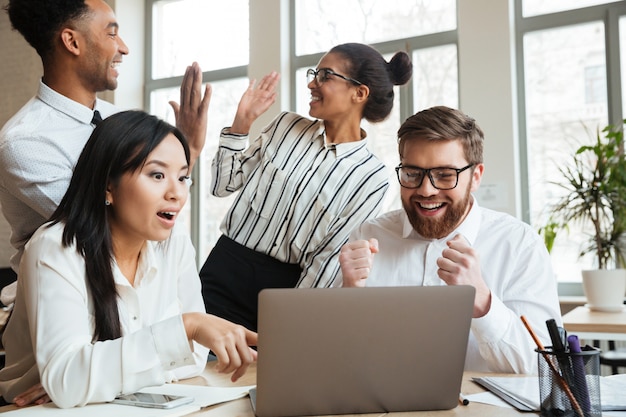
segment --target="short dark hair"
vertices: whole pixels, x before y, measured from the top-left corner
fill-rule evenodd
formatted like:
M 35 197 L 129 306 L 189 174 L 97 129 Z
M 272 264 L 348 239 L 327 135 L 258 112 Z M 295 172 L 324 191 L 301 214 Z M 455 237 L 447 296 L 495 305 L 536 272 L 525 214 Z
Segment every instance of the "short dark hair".
M 149 155 L 163 140 L 171 132 L 182 144 L 187 162 L 190 163 L 190 152 L 186 139 L 178 129 L 168 123 L 142 111 L 133 110 L 117 113 L 103 120 L 92 133 L 79 158 L 73 173 L 68 189 L 56 210 L 51 217 L 52 224 L 64 222 L 63 246 L 76 245 L 76 249 L 85 259 L 87 283 L 94 305 L 95 325 L 94 340 L 106 340 L 118 338 L 121 334 L 117 302 L 117 295 L 111 265 L 113 255 L 111 235 L 105 202 L 107 187 L 110 183 L 117 184 L 125 173 L 133 172 L 141 168 Z
M 458 110 L 443 106 L 436 106 L 421 111 L 410 117 L 401 125 L 398 131 L 399 147 L 399 154 L 402 159 L 405 142 L 415 139 L 440 140 L 461 140 L 466 160 L 471 164 L 483 163 L 483 150 L 484 136 L 483 132 L 474 119 Z
M 379 122 L 387 118 L 392 110 L 394 98 L 394 85 L 402 85 L 408 82 L 412 75 L 412 63 L 407 53 L 402 51 L 397 52 L 388 63 L 381 54 L 369 45 L 357 43 L 346 43 L 334 47 L 327 53 L 339 53 L 348 61 L 347 71 L 349 76 L 357 80 L 369 88 L 370 94 L 363 112 L 363 118 L 371 122 Z
M 84 0 L 10 0 L 5 8 L 13 28 L 18 31 L 37 52 L 42 59 L 47 58 L 53 50 L 55 37 L 62 28 L 73 21 L 79 20 L 90 14 L 91 10 Z

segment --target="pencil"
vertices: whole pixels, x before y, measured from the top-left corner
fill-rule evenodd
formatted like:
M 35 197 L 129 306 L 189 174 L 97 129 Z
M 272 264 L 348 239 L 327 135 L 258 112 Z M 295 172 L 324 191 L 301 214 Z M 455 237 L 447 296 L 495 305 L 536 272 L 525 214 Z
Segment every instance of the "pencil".
M 547 363 L 561 387 L 564 390 L 577 414 L 581 417 L 585 417 L 583 411 L 564 378 L 563 377 L 556 368 L 553 362 L 549 358 L 547 354 L 545 353 L 545 349 L 543 345 L 524 316 L 520 316 L 521 319 Z

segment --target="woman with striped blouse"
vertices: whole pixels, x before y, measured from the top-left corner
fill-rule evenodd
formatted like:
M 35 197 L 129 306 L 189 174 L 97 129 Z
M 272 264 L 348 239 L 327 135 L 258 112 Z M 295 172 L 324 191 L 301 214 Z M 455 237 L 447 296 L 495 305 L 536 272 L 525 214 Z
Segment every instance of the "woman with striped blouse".
M 384 165 L 367 148 L 366 132 L 359 126 L 363 117 L 370 122 L 379 122 L 387 118 L 393 106 L 394 86 L 405 84 L 411 77 L 412 65 L 406 52 L 397 52 L 388 63 L 379 52 L 364 44 L 349 43 L 336 46 L 323 56 L 316 69 L 308 69 L 307 76 L 311 97 L 309 114 L 313 120 L 288 112 L 281 113 L 248 145 L 248 135 L 251 124 L 274 102 L 279 75 L 275 72 L 265 76 L 257 86 L 252 82 L 240 101 L 232 126 L 222 129 L 218 150 L 212 164 L 212 195 L 223 197 L 238 191 L 238 195 L 221 224 L 222 235 L 208 257 L 200 272 L 204 302 L 208 312 L 257 330 L 257 295 L 262 288 L 329 287 L 339 275 L 338 253 L 353 229 L 364 221 L 377 215 L 388 187 L 388 175 Z

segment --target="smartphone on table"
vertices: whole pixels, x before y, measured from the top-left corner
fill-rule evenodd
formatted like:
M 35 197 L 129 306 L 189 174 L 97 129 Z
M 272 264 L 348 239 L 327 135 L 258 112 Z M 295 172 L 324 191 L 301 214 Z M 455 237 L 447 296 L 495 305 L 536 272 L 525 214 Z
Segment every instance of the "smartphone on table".
M 131 394 L 119 395 L 111 403 L 143 407 L 165 409 L 169 409 L 193 402 L 194 398 L 192 397 L 161 394 L 153 393 L 136 392 Z

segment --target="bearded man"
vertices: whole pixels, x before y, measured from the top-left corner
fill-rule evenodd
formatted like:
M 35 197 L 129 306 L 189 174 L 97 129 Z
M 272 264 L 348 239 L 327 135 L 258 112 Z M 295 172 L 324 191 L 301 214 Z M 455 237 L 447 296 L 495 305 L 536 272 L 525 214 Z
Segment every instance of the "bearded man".
M 390 212 L 364 223 L 352 233 L 349 242 L 342 247 L 340 257 L 343 287 L 392 286 L 472 285 L 476 290 L 472 321 L 465 364 L 465 370 L 516 373 L 537 373 L 537 361 L 534 343 L 519 316 L 524 315 L 540 338 L 548 345 L 550 339 L 544 322 L 551 318 L 561 321 L 556 281 L 548 252 L 538 233 L 527 224 L 507 214 L 480 207 L 472 192 L 479 188 L 484 170 L 483 155 L 484 134 L 474 119 L 455 109 L 439 106 L 421 111 L 407 119 L 398 130 L 400 164 L 396 170 L 401 189 L 402 209 Z M 407 323 L 402 323 L 410 331 L 411 317 L 407 317 Z M 424 335 L 424 343 L 428 343 L 428 335 Z

